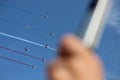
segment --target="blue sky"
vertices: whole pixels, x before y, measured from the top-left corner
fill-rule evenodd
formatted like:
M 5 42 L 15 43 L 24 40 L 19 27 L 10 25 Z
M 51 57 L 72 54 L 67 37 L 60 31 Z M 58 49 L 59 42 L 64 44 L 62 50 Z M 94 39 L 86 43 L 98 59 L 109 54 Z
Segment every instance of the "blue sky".
M 91 0 L 50 0 L 0 0 L 0 32 L 11 35 L 18 38 L 18 37 L 23 39 L 22 40 L 14 39 L 6 36 L 0 35 L 0 56 L 2 56 L 2 58 L 0 58 L 0 80 L 45 80 L 46 78 L 46 69 L 48 64 L 47 63 L 55 58 L 56 54 L 57 53 L 53 50 L 45 48 L 41 45 L 46 45 L 46 44 L 51 48 L 57 49 L 59 43 L 58 43 L 62 35 L 69 32 L 74 33 L 75 33 L 79 25 L 82 21 L 85 16 L 86 9 L 90 1 Z M 120 49 L 120 42 L 119 44 L 120 39 L 119 34 L 120 29 L 119 24 L 119 19 L 120 13 L 119 11 L 120 7 L 119 5 L 120 1 L 118 0 L 114 0 L 113 3 L 112 9 L 109 15 L 106 26 L 105 32 L 104 32 L 102 40 L 99 47 L 96 51 L 100 56 L 102 59 L 105 65 L 106 75 L 107 73 L 107 79 L 110 80 L 116 79 L 120 80 L 120 67 L 119 69 L 120 63 L 120 58 L 119 60 L 120 54 L 119 55 Z M 42 58 L 46 59 L 46 62 L 42 62 L 41 60 L 27 56 L 21 54 L 24 54 L 31 55 L 38 58 Z M 28 65 L 26 65 L 10 61 L 8 61 L 11 60 L 9 59 L 19 61 L 24 63 Z M 54 36 L 50 36 L 49 32 L 54 32 Z M 26 47 L 30 49 L 28 51 L 24 51 L 25 46 Z M 37 66 L 35 68 L 31 68 L 31 65 Z M 26 29 L 29 25 L 30 29 Z M 6 61 L 5 58 L 10 58 Z M 45 18 L 45 15 L 47 15 L 47 18 Z M 38 45 L 35 44 L 40 44 Z

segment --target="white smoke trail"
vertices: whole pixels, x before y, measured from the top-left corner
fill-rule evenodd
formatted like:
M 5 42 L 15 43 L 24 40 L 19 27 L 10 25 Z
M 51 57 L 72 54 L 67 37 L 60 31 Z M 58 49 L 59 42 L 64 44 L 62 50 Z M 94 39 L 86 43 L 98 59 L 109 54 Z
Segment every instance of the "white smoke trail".
M 32 41 L 28 40 L 18 37 L 14 36 L 1 32 L 0 31 L 0 35 L 12 38 L 25 42 L 38 46 L 45 48 L 45 45 L 40 44 Z M 48 46 L 47 49 L 54 50 L 52 51 L 57 51 L 57 50 L 53 48 Z
M 120 10 L 119 12 L 120 8 L 120 4 L 119 6 L 120 0 L 112 0 L 112 7 L 110 11 L 110 14 L 109 14 L 107 23 L 112 26 L 109 27 L 112 28 L 116 30 L 118 32 L 120 32 Z

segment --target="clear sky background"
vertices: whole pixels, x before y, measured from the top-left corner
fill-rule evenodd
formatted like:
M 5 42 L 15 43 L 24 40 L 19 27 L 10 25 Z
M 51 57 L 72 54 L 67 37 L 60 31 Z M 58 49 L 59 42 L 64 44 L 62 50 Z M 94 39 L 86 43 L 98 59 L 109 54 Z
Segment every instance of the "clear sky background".
M 0 0 L 0 31 L 1 35 L 0 36 L 0 80 L 46 80 L 47 78 L 46 70 L 48 63 L 54 59 L 57 53 L 54 49 L 57 49 L 58 47 L 59 42 L 62 35 L 69 32 L 74 33 L 75 33 L 85 16 L 86 10 L 90 1 L 91 0 Z M 119 7 L 120 1 L 118 0 L 114 0 L 112 3 L 112 9 L 109 14 L 107 22 L 105 31 L 103 35 L 102 40 L 99 47 L 96 51 L 100 56 L 102 59 L 105 65 L 106 74 L 107 80 L 120 80 L 120 67 L 119 69 L 120 63 L 120 25 L 119 27 L 120 19 L 120 14 L 119 9 L 120 11 L 120 5 Z M 50 47 L 46 48 L 45 47 L 46 43 Z M 2 35 L 9 34 L 6 37 Z M 25 50 L 26 46 L 28 48 L 26 52 Z M 40 59 L 45 59 L 45 62 L 44 62 Z M 17 39 L 15 39 L 9 37 L 13 37 Z M 32 66 L 36 66 L 33 69 Z M 52 32 L 52 35 L 49 34 Z

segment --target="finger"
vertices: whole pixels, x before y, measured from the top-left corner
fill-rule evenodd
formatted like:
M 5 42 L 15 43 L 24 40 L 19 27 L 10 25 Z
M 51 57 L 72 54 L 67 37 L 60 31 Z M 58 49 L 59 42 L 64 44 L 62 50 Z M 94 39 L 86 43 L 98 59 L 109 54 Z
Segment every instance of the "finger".
M 61 51 L 60 55 L 66 56 L 70 56 L 74 57 L 72 56 L 83 57 L 87 57 L 88 56 L 87 52 L 88 54 L 87 50 L 88 51 L 87 49 L 80 40 L 80 39 L 73 35 L 67 34 L 69 35 L 65 35 L 62 40 L 61 43 Z
M 63 63 L 64 62 L 62 62 L 58 60 L 56 61 L 50 65 L 49 70 L 49 80 L 73 80 L 69 71 L 68 72 L 68 68 L 67 70 L 66 68 Z

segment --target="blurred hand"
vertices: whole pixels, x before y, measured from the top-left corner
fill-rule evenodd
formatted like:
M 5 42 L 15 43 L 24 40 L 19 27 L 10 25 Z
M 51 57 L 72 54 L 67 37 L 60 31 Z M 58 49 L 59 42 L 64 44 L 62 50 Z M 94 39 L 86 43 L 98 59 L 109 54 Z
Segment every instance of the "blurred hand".
M 67 35 L 62 38 L 61 43 L 60 49 L 58 57 L 55 61 L 51 63 L 49 67 L 49 71 L 48 76 L 49 76 L 49 80 L 104 80 L 104 73 L 101 60 L 99 58 L 92 50 L 84 46 L 80 40 L 76 36 L 72 35 Z

